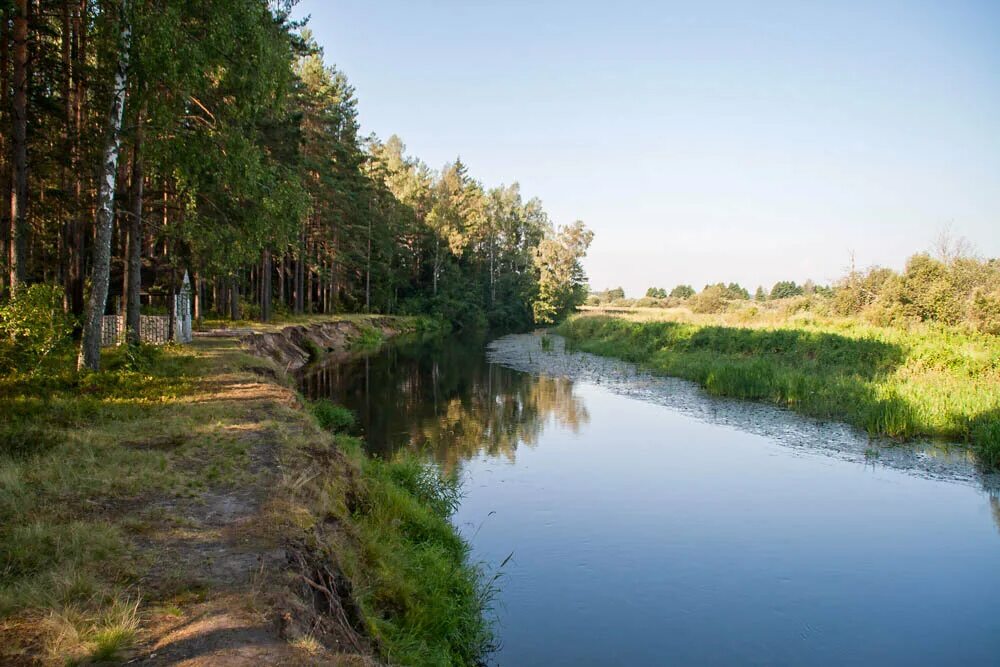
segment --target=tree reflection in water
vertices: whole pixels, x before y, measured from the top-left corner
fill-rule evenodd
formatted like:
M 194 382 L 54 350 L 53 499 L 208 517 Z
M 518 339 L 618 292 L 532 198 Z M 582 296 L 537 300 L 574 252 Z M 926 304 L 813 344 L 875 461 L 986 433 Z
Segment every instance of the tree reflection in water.
M 574 395 L 572 379 L 535 376 L 486 362 L 482 338 L 452 339 L 392 344 L 375 354 L 358 359 L 307 369 L 300 379 L 301 390 L 311 399 L 324 397 L 354 410 L 370 451 L 385 457 L 404 447 L 430 452 L 446 469 L 481 454 L 514 460 L 519 445 L 533 446 L 550 419 L 575 432 L 590 420 L 582 400 Z

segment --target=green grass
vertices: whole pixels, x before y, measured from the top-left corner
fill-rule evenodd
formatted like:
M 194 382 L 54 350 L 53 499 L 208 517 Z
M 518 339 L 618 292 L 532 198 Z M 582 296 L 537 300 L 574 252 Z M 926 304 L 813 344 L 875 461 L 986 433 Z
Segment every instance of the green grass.
M 559 330 L 578 349 L 639 363 L 657 371 L 699 382 L 710 394 L 770 402 L 816 417 L 846 421 L 870 433 L 905 440 L 922 435 L 972 443 L 986 467 L 1000 467 L 1000 338 L 941 327 L 926 327 L 910 330 L 875 327 L 850 320 L 834 321 L 799 320 L 756 328 L 703 322 L 635 321 L 623 317 L 579 316 L 566 321 Z
M 185 516 L 171 511 L 172 499 L 196 499 L 207 491 L 259 488 L 264 483 L 275 512 L 256 518 L 255 527 L 278 544 L 300 538 L 304 527 L 317 530 L 320 550 L 348 578 L 352 604 L 362 611 L 358 626 L 380 656 L 392 664 L 474 664 L 492 638 L 482 612 L 487 600 L 476 568 L 467 562 L 468 549 L 448 520 L 457 498 L 457 486 L 414 461 L 388 462 L 367 459 L 355 438 L 333 434 L 350 428 L 354 415 L 328 402 L 306 407 L 272 363 L 243 354 L 231 339 L 198 339 L 193 346 L 108 350 L 103 356 L 104 371 L 77 375 L 68 356 L 60 374 L 0 376 L 0 663 L 27 655 L 46 663 L 63 664 L 120 660 L 141 633 L 144 609 L 175 609 L 180 616 L 186 613 L 185 593 L 203 584 L 184 571 L 168 571 L 150 581 L 149 535 L 191 528 Z M 275 444 L 281 467 L 278 485 L 256 470 L 250 450 L 264 438 Z M 311 646 L 320 639 L 305 637 L 302 642 Z
M 457 506 L 458 488 L 455 479 L 443 477 L 436 470 L 415 459 L 406 457 L 392 462 L 361 458 L 364 496 L 354 514 L 367 575 L 361 574 L 360 579 L 369 581 L 358 597 L 369 633 L 382 648 L 381 654 L 392 664 L 423 665 L 475 665 L 493 645 L 493 635 L 485 617 L 488 600 L 479 571 L 468 564 L 468 548 L 448 519 Z
M 414 665 L 478 665 L 495 644 L 488 613 L 493 589 L 478 567 L 469 561 L 469 547 L 449 520 L 460 499 L 459 481 L 411 454 L 402 454 L 390 461 L 366 456 L 361 439 L 343 435 L 308 435 L 315 455 L 326 462 L 323 473 L 316 477 L 314 466 L 305 466 L 301 473 L 290 472 L 287 491 L 273 509 L 278 521 L 291 521 L 302 536 L 306 550 L 344 576 L 359 626 L 387 664 Z
M 365 325 L 360 325 L 358 334 L 351 341 L 353 347 L 357 349 L 372 349 L 377 348 L 383 344 L 385 340 L 383 333 L 376 327 Z

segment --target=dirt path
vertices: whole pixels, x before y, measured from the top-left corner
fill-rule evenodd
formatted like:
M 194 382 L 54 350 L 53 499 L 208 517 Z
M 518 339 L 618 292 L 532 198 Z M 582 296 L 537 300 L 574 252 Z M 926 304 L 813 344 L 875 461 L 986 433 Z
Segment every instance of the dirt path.
M 306 635 L 290 633 L 287 607 L 288 555 L 280 531 L 275 532 L 268 502 L 276 487 L 282 483 L 283 440 L 300 427 L 296 392 L 276 382 L 264 367 L 252 376 L 223 367 L 223 371 L 204 380 L 189 399 L 193 410 L 210 403 L 235 416 L 221 426 L 248 454 L 248 470 L 239 476 L 239 483 L 224 482 L 189 497 L 168 497 L 152 500 L 143 510 L 144 515 L 160 518 L 138 542 L 143 561 L 150 563 L 140 586 L 153 598 L 170 602 L 152 605 L 145 614 L 140 644 L 125 664 L 158 665 L 375 665 L 371 657 L 329 649 Z M 236 338 L 214 337 L 213 341 L 198 341 L 195 346 L 225 355 L 239 347 Z

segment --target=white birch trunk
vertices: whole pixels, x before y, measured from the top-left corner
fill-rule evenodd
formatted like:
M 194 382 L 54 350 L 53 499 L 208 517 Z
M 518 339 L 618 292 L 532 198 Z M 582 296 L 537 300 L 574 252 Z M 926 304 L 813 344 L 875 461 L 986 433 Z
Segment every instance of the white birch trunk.
M 131 37 L 130 26 L 127 18 L 128 0 L 122 0 L 120 7 L 120 32 L 119 49 L 111 107 L 109 113 L 98 198 L 95 241 L 93 255 L 92 286 L 84 323 L 83 335 L 77 368 L 99 370 L 102 324 L 109 284 L 111 244 L 114 213 L 115 185 L 120 148 L 120 136 L 125 102 Z

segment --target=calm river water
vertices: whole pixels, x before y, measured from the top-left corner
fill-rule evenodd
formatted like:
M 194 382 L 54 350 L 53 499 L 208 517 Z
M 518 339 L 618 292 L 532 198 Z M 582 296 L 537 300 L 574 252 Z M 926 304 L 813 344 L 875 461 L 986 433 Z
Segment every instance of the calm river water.
M 491 342 L 448 340 L 422 344 L 395 344 L 363 359 L 309 370 L 301 382 L 306 395 L 328 397 L 353 409 L 371 449 L 384 455 L 403 447 L 418 449 L 464 477 L 466 496 L 454 520 L 473 545 L 474 558 L 494 567 L 513 553 L 503 572 L 496 607 L 502 649 L 491 659 L 498 665 L 1000 665 L 1000 503 L 996 478 L 981 475 L 965 454 L 936 447 L 882 448 L 846 427 L 812 421 L 772 407 L 710 398 L 688 382 L 645 375 L 626 363 L 565 352 L 560 339 L 546 351 L 537 335 L 516 335 Z

